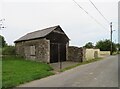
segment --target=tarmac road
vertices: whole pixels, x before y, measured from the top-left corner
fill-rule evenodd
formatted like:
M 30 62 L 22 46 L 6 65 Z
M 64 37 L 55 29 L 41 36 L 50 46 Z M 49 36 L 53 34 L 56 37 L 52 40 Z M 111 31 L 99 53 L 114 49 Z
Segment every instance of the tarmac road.
M 66 71 L 49 77 L 38 80 L 33 81 L 19 86 L 17 87 L 118 87 L 118 56 L 109 56 L 102 60 L 88 64 L 82 65 L 72 69 Z

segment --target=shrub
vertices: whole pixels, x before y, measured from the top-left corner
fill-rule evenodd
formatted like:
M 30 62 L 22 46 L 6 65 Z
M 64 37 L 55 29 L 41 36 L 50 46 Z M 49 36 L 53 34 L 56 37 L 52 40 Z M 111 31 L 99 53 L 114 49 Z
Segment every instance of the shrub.
M 102 51 L 111 51 L 111 41 L 106 39 L 107 40 L 101 40 L 96 43 L 96 48 L 98 48 Z M 112 51 L 115 52 L 116 51 L 116 47 L 115 43 L 112 42 Z
M 4 55 L 16 55 L 15 46 L 7 46 L 3 48 L 2 53 Z

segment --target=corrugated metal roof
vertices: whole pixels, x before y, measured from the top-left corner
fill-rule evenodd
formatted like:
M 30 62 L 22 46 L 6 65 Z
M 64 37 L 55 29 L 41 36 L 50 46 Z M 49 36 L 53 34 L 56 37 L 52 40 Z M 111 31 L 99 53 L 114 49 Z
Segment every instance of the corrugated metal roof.
M 50 33 L 58 27 L 60 26 L 58 24 L 57 26 L 51 27 L 41 30 L 40 30 L 33 32 L 29 33 L 15 41 L 16 42 L 27 40 L 39 38 L 44 37 Z

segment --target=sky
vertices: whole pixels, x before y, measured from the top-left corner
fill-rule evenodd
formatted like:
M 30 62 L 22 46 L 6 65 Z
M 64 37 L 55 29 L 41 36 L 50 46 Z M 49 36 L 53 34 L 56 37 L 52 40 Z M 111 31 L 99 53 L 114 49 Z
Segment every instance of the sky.
M 109 39 L 110 39 L 110 26 L 108 22 L 103 18 L 93 6 L 90 2 L 89 0 L 74 0 L 83 8 L 93 17 L 97 20 L 100 24 L 97 23 L 73 2 L 73 0 L 2 0 L 0 4 L 0 19 L 4 18 L 3 24 L 6 28 L 0 31 L 0 34 L 4 36 L 6 41 L 9 45 L 14 45 L 14 41 L 16 40 L 27 33 L 53 26 L 60 25 L 61 27 L 68 36 L 70 39 L 70 45 L 79 47 L 83 46 L 88 42 L 93 42 L 94 44 L 100 40 Z M 91 0 L 101 12 L 104 16 L 109 22 L 113 22 L 113 30 L 115 30 L 113 33 L 113 41 L 117 43 L 118 41 L 118 0 Z

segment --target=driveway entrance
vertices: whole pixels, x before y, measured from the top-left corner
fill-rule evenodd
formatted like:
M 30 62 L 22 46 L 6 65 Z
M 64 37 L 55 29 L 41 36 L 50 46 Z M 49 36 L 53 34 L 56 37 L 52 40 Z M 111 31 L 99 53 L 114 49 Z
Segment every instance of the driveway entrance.
M 75 65 L 79 63 L 79 62 L 66 61 L 65 61 L 61 63 L 62 67 L 62 69 L 66 68 L 67 67 Z M 55 71 L 59 71 L 60 69 L 60 62 L 56 62 L 58 63 L 52 63 L 50 64 L 53 68 Z

